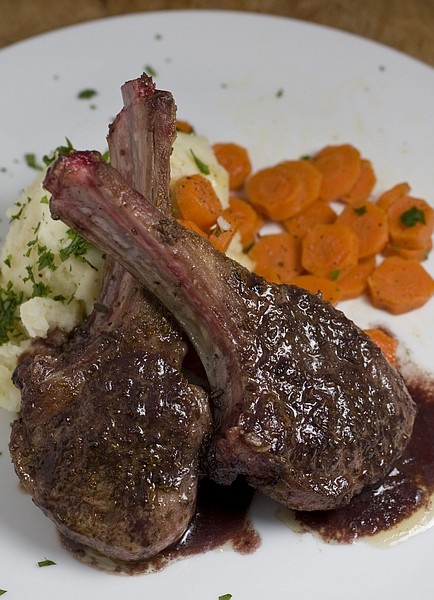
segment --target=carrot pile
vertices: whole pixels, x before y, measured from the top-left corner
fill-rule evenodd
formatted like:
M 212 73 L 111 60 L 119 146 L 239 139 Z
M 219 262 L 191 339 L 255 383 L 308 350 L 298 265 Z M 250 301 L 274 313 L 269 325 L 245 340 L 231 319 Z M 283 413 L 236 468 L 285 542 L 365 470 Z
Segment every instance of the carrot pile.
M 238 231 L 244 251 L 253 260 L 255 272 L 272 282 L 298 285 L 321 295 L 332 304 L 366 295 L 374 306 L 399 315 L 424 305 L 434 293 L 434 280 L 422 265 L 432 248 L 432 236 L 434 228 L 434 211 L 425 200 L 413 197 L 408 182 L 399 183 L 376 199 L 374 193 L 376 177 L 373 165 L 351 144 L 328 145 L 312 156 L 303 159 L 283 161 L 254 172 L 246 149 L 234 143 L 217 143 L 213 147 L 217 160 L 228 171 L 230 191 L 229 207 L 223 209 L 210 183 L 200 174 L 182 178 L 176 184 L 175 199 L 179 220 L 205 237 L 220 251 L 225 252 Z M 261 235 L 263 223 L 270 221 L 280 224 L 280 233 Z

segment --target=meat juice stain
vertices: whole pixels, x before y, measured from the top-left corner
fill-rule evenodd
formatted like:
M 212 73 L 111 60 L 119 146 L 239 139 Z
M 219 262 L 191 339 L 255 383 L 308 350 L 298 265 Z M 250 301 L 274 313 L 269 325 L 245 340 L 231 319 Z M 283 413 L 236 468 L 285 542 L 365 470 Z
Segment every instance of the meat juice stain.
M 301 528 L 318 534 L 324 541 L 333 543 L 350 543 L 359 538 L 378 539 L 394 543 L 409 536 L 410 528 L 420 529 L 424 521 L 434 519 L 431 506 L 434 490 L 434 380 L 422 375 L 415 375 L 406 382 L 410 394 L 417 405 L 417 414 L 411 439 L 405 453 L 381 483 L 374 487 L 365 489 L 346 506 L 332 511 L 302 511 L 294 513 L 295 521 Z
M 220 486 L 204 478 L 199 487 L 196 513 L 189 527 L 181 539 L 175 544 L 151 558 L 132 562 L 115 561 L 75 543 L 61 535 L 62 544 L 80 560 L 100 569 L 118 574 L 135 575 L 159 571 L 176 561 L 189 556 L 200 554 L 225 546 L 229 547 L 242 554 L 249 554 L 255 551 L 260 545 L 260 537 L 253 527 L 248 517 L 248 511 L 255 491 L 240 480 L 229 486 Z

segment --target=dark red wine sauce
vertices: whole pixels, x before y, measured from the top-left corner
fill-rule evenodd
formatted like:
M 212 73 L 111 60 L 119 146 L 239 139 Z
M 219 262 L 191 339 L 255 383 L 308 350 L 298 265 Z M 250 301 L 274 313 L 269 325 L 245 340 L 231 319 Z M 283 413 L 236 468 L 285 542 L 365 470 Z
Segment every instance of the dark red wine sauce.
M 248 513 L 254 491 L 242 481 L 236 481 L 232 486 L 220 486 L 208 480 L 203 480 L 199 487 L 198 498 L 196 513 L 188 529 L 179 542 L 163 551 L 156 556 L 149 559 L 126 563 L 119 561 L 113 561 L 96 553 L 61 536 L 63 545 L 79 559 L 99 568 L 116 573 L 133 574 L 140 574 L 158 571 L 177 560 L 190 556 L 206 552 L 227 545 L 239 553 L 246 554 L 254 552 L 260 546 L 260 537 L 253 527 L 248 517 Z
M 333 511 L 295 512 L 295 520 L 303 529 L 310 530 L 318 534 L 327 542 L 335 542 L 350 543 L 361 537 L 371 536 L 384 531 L 401 523 L 420 509 L 429 508 L 434 490 L 434 380 L 426 376 L 419 374 L 408 378 L 406 382 L 410 393 L 418 408 L 412 437 L 404 454 L 384 480 L 375 487 L 366 489 L 352 500 L 349 505 Z

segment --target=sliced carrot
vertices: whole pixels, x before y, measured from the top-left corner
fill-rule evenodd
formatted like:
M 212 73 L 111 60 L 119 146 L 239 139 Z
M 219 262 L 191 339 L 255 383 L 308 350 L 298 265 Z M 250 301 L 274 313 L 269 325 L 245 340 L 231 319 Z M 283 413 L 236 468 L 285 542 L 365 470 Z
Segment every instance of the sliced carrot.
M 423 306 L 434 293 L 434 280 L 419 262 L 402 258 L 397 256 L 386 257 L 368 279 L 368 288 L 370 299 L 375 307 L 386 310 L 395 315 L 401 314 Z
M 371 161 L 362 158 L 360 164 L 360 173 L 355 183 L 348 193 L 343 195 L 341 199 L 347 204 L 352 205 L 368 198 L 372 191 L 376 183 L 376 176 Z
M 255 265 L 254 271 L 269 281 L 277 283 L 289 283 L 291 279 L 302 271 L 300 242 L 286 232 L 262 236 L 249 251 L 249 257 L 254 261 Z
M 377 344 L 390 364 L 396 365 L 397 360 L 397 353 L 398 343 L 396 339 L 389 335 L 381 329 L 377 328 L 370 328 L 363 331 Z
M 301 180 L 303 187 L 303 194 L 300 200 L 299 206 L 294 206 L 293 214 L 297 214 L 315 201 L 318 197 L 321 188 L 322 178 L 321 172 L 308 160 L 287 160 L 278 164 L 277 168 L 281 169 L 291 178 L 293 177 Z
M 174 189 L 175 201 L 183 220 L 192 221 L 203 231 L 207 231 L 215 222 L 222 209 L 220 201 L 213 188 L 211 182 L 200 174 L 196 174 L 189 176 L 183 176 L 176 181 Z
M 313 164 L 320 170 L 323 176 L 319 195 L 321 199 L 328 201 L 342 199 L 345 195 L 349 193 L 354 186 L 360 174 L 361 166 L 361 158 L 360 153 L 355 147 L 350 144 L 343 144 L 341 145 L 330 145 L 325 147 L 316 154 L 312 159 Z
M 290 234 L 299 239 L 303 239 L 307 233 L 311 230 L 314 225 L 319 224 L 332 224 L 336 219 L 336 213 L 328 203 L 320 200 L 316 200 L 295 216 L 283 221 L 283 225 Z
M 405 182 L 401 182 L 383 193 L 377 200 L 377 205 L 384 210 L 387 211 L 391 204 L 397 200 L 409 194 L 410 188 L 409 184 Z
M 215 248 L 224 253 L 228 248 L 235 235 L 239 228 L 239 223 L 230 210 L 226 210 L 221 213 L 217 219 L 216 224 L 209 236 L 209 240 Z
M 180 132 L 187 133 L 194 133 L 194 129 L 192 125 L 187 121 L 178 119 L 176 122 L 176 130 Z
M 250 174 L 252 169 L 249 154 L 245 148 L 235 143 L 228 142 L 226 143 L 217 143 L 212 146 L 215 155 L 218 162 L 229 173 L 229 186 L 230 190 L 237 190 L 241 188 L 245 180 Z
M 388 242 L 388 223 L 385 211 L 372 202 L 364 201 L 346 207 L 336 221 L 352 229 L 359 239 L 359 258 L 363 258 L 381 252 Z
M 425 247 L 414 249 L 409 249 L 403 248 L 391 243 L 388 243 L 382 253 L 386 256 L 391 256 L 395 255 L 403 257 L 401 258 L 416 260 L 419 262 L 421 262 L 427 259 L 433 247 L 432 239 L 430 239 L 428 243 Z
M 249 248 L 255 241 L 258 233 L 263 224 L 263 220 L 250 203 L 235 196 L 230 196 L 229 201 L 229 208 L 234 217 L 238 220 L 241 243 L 244 249 Z
M 185 227 L 190 230 L 194 231 L 203 237 L 208 238 L 208 236 L 206 232 L 205 232 L 196 225 L 197 224 L 192 221 L 183 219 L 178 219 L 178 222 Z
M 337 283 L 327 278 L 309 274 L 302 274 L 294 277 L 291 281 L 291 285 L 295 285 L 304 289 L 314 294 L 321 294 L 324 300 L 334 305 L 340 300 L 340 291 Z
M 294 161 L 286 161 L 277 165 L 259 170 L 246 181 L 245 187 L 246 195 L 258 212 L 275 221 L 282 221 L 297 214 L 310 203 L 315 201 L 321 179 L 321 175 L 309 161 L 298 160 Z
M 305 236 L 302 242 L 302 264 L 305 270 L 312 274 L 330 279 L 336 279 L 342 277 L 357 265 L 359 249 L 359 242 L 355 233 L 349 228 L 342 224 L 335 223 L 331 224 L 321 224 L 314 226 L 310 232 Z
M 337 280 L 340 292 L 340 300 L 347 300 L 357 298 L 364 294 L 367 288 L 368 278 L 374 270 L 376 266 L 376 260 L 375 256 L 370 256 L 359 260 L 358 264 L 345 275 Z
M 397 247 L 409 249 L 422 249 L 427 247 L 431 239 L 434 228 L 434 210 L 423 200 L 406 195 L 394 201 L 389 207 L 387 211 L 387 216 L 391 243 Z
M 299 201 L 298 199 L 302 194 L 302 185 L 301 181 L 294 178 L 289 178 L 283 171 L 274 166 L 265 168 L 255 172 L 247 181 L 245 185 L 245 191 L 249 200 L 258 212 L 270 219 L 280 221 L 292 216 L 293 210 L 293 204 L 297 205 Z

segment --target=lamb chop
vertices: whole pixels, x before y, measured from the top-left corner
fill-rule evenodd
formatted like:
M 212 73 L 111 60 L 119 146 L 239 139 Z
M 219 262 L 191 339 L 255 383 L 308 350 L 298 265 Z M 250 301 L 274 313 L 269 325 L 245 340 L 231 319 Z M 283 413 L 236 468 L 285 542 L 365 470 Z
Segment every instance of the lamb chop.
M 185 337 L 169 313 L 116 261 L 107 259 L 98 307 L 70 341 L 61 345 L 40 341 L 16 369 L 14 379 L 21 391 L 22 407 L 12 429 L 10 452 L 19 478 L 36 503 L 69 541 L 115 559 L 130 561 L 152 556 L 179 539 L 186 530 L 195 511 L 201 447 L 210 429 L 210 415 L 207 394 L 186 380 L 181 371 L 187 347 Z M 145 76 L 122 87 L 125 106 L 111 127 L 109 139 L 112 160 L 134 186 L 140 189 L 148 200 L 168 210 L 169 159 L 175 131 L 175 106 L 170 94 L 156 90 L 151 80 Z
M 216 427 L 206 461 L 208 474 L 219 483 L 228 484 L 241 475 L 253 486 L 290 508 L 307 510 L 331 509 L 346 503 L 365 486 L 375 483 L 385 476 L 404 449 L 411 435 L 415 412 L 415 406 L 398 371 L 389 364 L 376 345 L 357 326 L 319 296 L 294 286 L 270 284 L 214 249 L 206 240 L 184 228 L 134 191 L 116 170 L 105 164 L 97 152 L 82 152 L 60 158 L 47 173 L 44 186 L 52 193 L 51 208 L 53 217 L 61 219 L 121 263 L 160 299 L 176 317 L 189 336 L 203 362 L 210 383 Z

